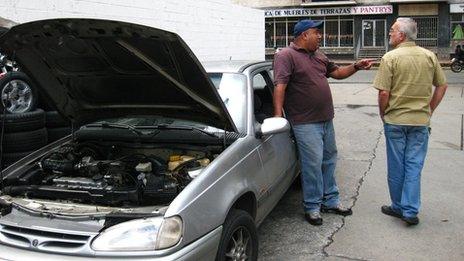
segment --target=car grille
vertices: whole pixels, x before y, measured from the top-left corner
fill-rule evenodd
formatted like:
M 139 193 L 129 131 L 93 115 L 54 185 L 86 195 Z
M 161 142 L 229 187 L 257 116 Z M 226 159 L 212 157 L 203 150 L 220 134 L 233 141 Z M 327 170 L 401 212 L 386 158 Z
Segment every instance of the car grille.
M 43 230 L 31 229 L 6 225 L 0 225 L 0 241 L 3 243 L 20 247 L 58 253 L 73 253 L 80 254 L 89 253 L 90 248 L 89 245 L 92 238 L 96 235 L 81 235 L 65 233 L 44 231 Z

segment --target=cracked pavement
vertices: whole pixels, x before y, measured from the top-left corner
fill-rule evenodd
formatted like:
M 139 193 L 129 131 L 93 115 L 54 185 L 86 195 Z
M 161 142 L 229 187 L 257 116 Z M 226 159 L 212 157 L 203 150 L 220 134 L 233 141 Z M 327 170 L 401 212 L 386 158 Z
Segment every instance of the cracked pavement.
M 302 199 L 300 183 L 296 181 L 259 228 L 259 260 L 372 260 L 433 259 L 464 260 L 464 236 L 457 231 L 463 231 L 464 227 L 457 220 L 464 218 L 464 212 L 450 210 L 450 204 L 443 206 L 443 201 L 448 197 L 462 201 L 464 194 L 463 188 L 452 190 L 456 184 L 463 184 L 464 178 L 459 175 L 464 167 L 462 146 L 464 103 L 464 73 L 458 75 L 446 70 L 450 87 L 444 100 L 432 120 L 432 134 L 429 145 L 429 153 L 423 173 L 423 211 L 420 215 L 421 223 L 415 230 L 406 227 L 398 220 L 380 214 L 380 205 L 388 203 L 388 192 L 386 183 L 385 164 L 386 160 L 383 130 L 377 111 L 377 91 L 370 87 L 375 71 L 367 72 L 362 71 L 350 78 L 343 81 L 330 80 L 335 106 L 335 127 L 338 151 L 338 159 L 336 173 L 342 203 L 354 210 L 353 216 L 345 217 L 332 214 L 322 214 L 324 222 L 320 227 L 311 226 L 304 219 L 301 203 Z M 431 174 L 441 172 L 449 174 L 452 183 Z M 446 194 L 438 198 L 427 197 L 436 193 Z M 440 250 L 434 249 L 434 245 L 439 246 Z M 436 245 L 437 240 L 442 243 Z M 445 212 L 435 213 L 439 210 Z

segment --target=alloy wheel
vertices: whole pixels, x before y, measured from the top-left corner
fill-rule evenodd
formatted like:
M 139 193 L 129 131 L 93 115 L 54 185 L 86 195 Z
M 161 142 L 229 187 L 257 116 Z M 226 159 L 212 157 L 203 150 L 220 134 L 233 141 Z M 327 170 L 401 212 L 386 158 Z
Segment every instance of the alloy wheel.
M 1 101 L 4 107 L 10 113 L 22 113 L 26 112 L 30 110 L 33 104 L 33 99 L 32 90 L 28 83 L 22 80 L 18 79 L 13 79 L 4 85 L 1 91 Z
M 227 248 L 228 250 L 225 255 L 227 258 L 227 260 L 240 261 L 250 260 L 251 255 L 253 250 L 251 244 L 251 235 L 247 228 L 242 226 L 236 228 L 231 237 Z

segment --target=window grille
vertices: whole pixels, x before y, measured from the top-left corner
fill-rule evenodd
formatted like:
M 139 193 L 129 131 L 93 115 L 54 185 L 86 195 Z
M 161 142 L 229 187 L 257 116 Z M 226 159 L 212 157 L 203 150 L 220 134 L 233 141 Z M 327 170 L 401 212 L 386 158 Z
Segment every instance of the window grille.
M 321 47 L 354 47 L 354 20 L 351 18 L 344 18 L 337 16 L 332 16 L 328 17 L 317 17 L 309 18 L 311 17 L 272 19 L 267 19 L 265 23 L 265 48 L 279 48 L 288 46 L 293 40 L 293 30 L 296 23 L 301 19 L 305 19 L 324 20 L 324 27 L 321 31 L 324 39 L 321 43 Z
M 438 45 L 438 17 L 413 17 L 417 24 L 418 30 L 417 38 L 416 40 L 416 44 L 422 47 L 437 47 Z

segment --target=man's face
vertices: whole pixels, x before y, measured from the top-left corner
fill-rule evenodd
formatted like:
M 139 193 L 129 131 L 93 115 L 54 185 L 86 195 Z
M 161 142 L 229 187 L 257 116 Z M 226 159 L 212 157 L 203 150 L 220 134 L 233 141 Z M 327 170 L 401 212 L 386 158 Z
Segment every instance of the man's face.
M 302 34 L 305 46 L 305 50 L 306 49 L 309 51 L 316 51 L 319 47 L 322 39 L 322 35 L 319 29 L 315 28 L 311 28 L 302 33 Z
M 399 26 L 398 22 L 395 22 L 390 29 L 389 34 L 390 38 L 389 40 L 389 44 L 394 47 L 395 47 L 406 39 L 404 33 L 399 31 Z

